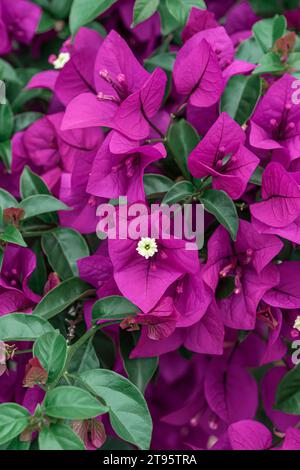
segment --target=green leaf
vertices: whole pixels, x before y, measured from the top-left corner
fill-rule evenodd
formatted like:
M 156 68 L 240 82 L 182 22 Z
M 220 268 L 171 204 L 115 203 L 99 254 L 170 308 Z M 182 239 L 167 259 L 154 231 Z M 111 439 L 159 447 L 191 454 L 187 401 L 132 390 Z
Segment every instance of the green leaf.
M 111 337 L 99 329 L 94 336 L 92 341 L 96 354 L 101 366 L 106 369 L 113 369 L 115 364 L 116 356 L 115 344 Z
M 51 417 L 74 420 L 89 419 L 103 414 L 107 412 L 108 408 L 95 398 L 87 391 L 77 387 L 71 386 L 59 386 L 47 392 L 43 405 L 46 414 Z
M 30 196 L 24 199 L 20 202 L 19 207 L 24 209 L 25 213 L 24 220 L 33 217 L 47 213 L 53 212 L 61 210 L 69 210 L 71 209 L 59 200 L 52 196 L 44 194 L 39 194 L 37 195 Z
M 264 170 L 264 168 L 260 166 L 258 166 L 253 173 L 250 179 L 250 183 L 260 186 L 262 185 L 262 177 Z
M 127 317 L 130 315 L 135 315 L 140 309 L 127 299 L 121 296 L 116 295 L 114 296 L 110 296 L 103 298 L 99 299 L 93 306 L 92 313 L 92 321 L 96 322 L 101 319 L 122 319 Z
M 81 372 L 101 367 L 93 345 L 93 339 L 90 339 L 87 344 L 82 345 L 75 353 L 72 358 L 71 362 L 68 368 L 69 373 Z
M 190 173 L 187 166 L 187 161 L 188 157 L 191 152 L 198 144 L 200 140 L 197 132 L 185 119 L 181 119 L 180 121 L 176 123 L 171 125 L 168 134 L 167 139 L 167 143 L 173 155 L 176 162 L 182 173 L 186 178 L 190 179 Z
M 136 0 L 134 5 L 133 16 L 133 20 L 132 27 L 136 27 L 135 26 L 151 17 L 156 11 L 158 7 L 159 3 L 159 0 Z
M 30 441 L 22 441 L 18 438 L 20 437 L 16 437 L 8 444 L 5 450 L 11 450 L 24 451 L 29 450 L 31 443 Z
M 158 9 L 160 15 L 161 21 L 161 27 L 163 35 L 166 36 L 168 35 L 175 30 L 180 26 L 172 14 L 171 14 L 166 5 L 166 0 L 160 0 L 159 6 Z
M 37 120 L 43 116 L 43 114 L 38 112 L 26 112 L 15 115 L 14 120 L 15 118 L 15 132 L 18 132 L 24 130 Z
M 300 367 L 298 364 L 294 369 L 290 370 L 283 378 L 281 382 L 279 383 L 276 394 L 276 408 L 286 413 L 296 415 L 300 415 Z
M 22 236 L 19 230 L 13 225 L 7 225 L 4 230 L 4 232 L 0 235 L 0 239 L 5 242 L 8 243 L 12 243 L 21 246 L 26 247 L 27 245 Z
M 272 18 L 264 19 L 255 23 L 252 29 L 255 38 L 264 52 L 268 52 L 272 47 L 275 41 L 285 34 L 286 30 L 286 19 L 284 16 L 280 16 L 276 15 L 276 16 Z
M 259 62 L 259 66 L 252 72 L 253 75 L 264 74 L 268 73 L 281 74 L 286 70 L 286 65 L 281 62 L 280 57 L 280 56 L 273 52 L 270 52 L 261 57 L 261 58 Z
M 5 190 L 1 188 L 0 189 L 0 207 L 3 209 L 14 207 L 17 208 L 18 206 L 18 202 L 10 193 Z
M 243 60 L 254 64 L 258 63 L 263 54 L 263 51 L 258 43 L 255 39 L 256 38 L 251 37 L 251 38 L 241 42 L 236 53 L 236 59 L 241 60 Z
M 80 299 L 89 294 L 93 291 L 90 285 L 78 278 L 74 277 L 63 282 L 56 287 L 50 291 L 48 293 L 35 308 L 33 313 L 48 320 L 56 315 L 61 312 L 69 306 L 73 304 L 76 300 Z
M 5 342 L 6 341 L 34 341 L 40 336 L 46 333 L 54 331 L 53 327 L 44 319 L 32 314 L 16 313 L 5 315 L 0 317 L 0 340 Z
M 277 13 L 282 13 L 288 9 L 296 9 L 299 5 L 299 0 L 249 0 L 249 4 L 250 3 L 253 10 L 257 15 L 264 16 L 271 16 Z
M 185 198 L 190 196 L 194 194 L 195 190 L 195 188 L 191 182 L 185 181 L 179 181 L 181 182 L 175 183 L 175 184 L 168 192 L 165 196 L 162 201 L 163 204 L 167 204 L 170 205 L 175 204 L 180 201 L 183 201 Z
M 12 82 L 15 84 L 20 84 L 20 80 L 15 69 L 9 63 L 2 59 L 0 59 L 0 79 L 6 82 Z
M 42 247 L 54 272 L 58 274 L 61 279 L 65 280 L 78 275 L 77 260 L 81 258 L 89 257 L 89 249 L 85 240 L 81 234 L 73 229 L 60 227 L 48 233 L 45 233 L 42 237 Z
M 39 434 L 39 450 L 49 450 L 53 451 L 58 450 L 85 450 L 85 446 L 79 437 L 68 425 L 61 423 L 51 424 L 49 427 L 44 427 Z
M 11 172 L 12 153 L 11 144 L 11 140 L 7 140 L 7 141 L 0 142 L 0 156 L 4 164 L 4 165 L 9 172 Z M 3 105 L 0 105 L 0 109 L 1 107 Z
M 186 22 L 188 18 L 189 13 L 192 7 L 197 7 L 203 9 L 207 8 L 206 7 L 205 2 L 202 0 L 166 0 L 166 4 L 169 11 L 174 18 L 183 26 Z
M 65 339 L 62 335 L 57 332 L 49 332 L 39 337 L 36 341 L 34 345 L 33 351 L 33 355 L 39 359 L 42 366 L 48 373 L 48 378 L 47 383 L 51 383 L 55 381 L 60 375 L 63 370 L 66 361 L 67 351 L 67 344 Z
M 176 57 L 175 53 L 170 52 L 168 53 L 163 53 L 147 58 L 144 62 L 145 66 L 149 65 L 153 67 L 153 68 L 158 67 L 162 68 L 168 72 L 172 72 L 173 70 L 174 65 Z
M 154 196 L 166 193 L 173 185 L 175 183 L 171 179 L 163 175 L 156 174 L 152 174 L 148 173 L 150 174 L 145 174 L 143 180 L 144 184 L 144 188 L 146 196 L 151 197 L 149 196 Z
M 25 166 L 20 179 L 20 192 L 22 199 L 24 199 L 34 195 L 41 194 L 50 195 L 50 192 L 47 186 L 42 179 L 38 175 L 31 171 L 31 169 L 27 166 Z
M 0 445 L 1 445 L 14 438 L 21 434 L 28 425 L 30 416 L 28 410 L 19 405 L 12 403 L 4 403 L 0 405 Z
M 212 189 L 208 189 L 201 195 L 200 200 L 206 210 L 210 213 L 214 215 L 221 225 L 223 225 L 228 231 L 232 239 L 236 241 L 236 237 L 239 225 L 239 220 L 236 208 L 234 203 L 228 195 L 223 191 L 216 190 Z
M 37 32 L 39 34 L 44 33 L 51 30 L 55 28 L 55 20 L 47 12 L 43 11 L 42 14 L 38 27 Z
M 41 247 L 39 239 L 35 239 L 31 244 L 31 248 L 34 252 L 36 256 L 36 267 L 30 278 L 29 283 L 29 287 L 36 293 L 43 296 L 45 285 L 47 281 L 48 276 L 47 269 L 43 253 Z
M 114 4 L 118 0 L 74 0 L 72 6 L 69 19 L 69 22 L 72 35 L 76 33 L 80 27 L 90 22 L 96 18 L 104 12 Z
M 130 359 L 130 353 L 134 348 L 138 340 L 137 336 L 134 332 L 130 332 L 121 330 L 120 335 L 120 347 L 124 368 L 127 374 L 130 381 L 135 384 L 140 391 L 144 393 L 146 389 L 158 366 L 158 357 L 140 358 Z
M 0 107 L 0 141 L 3 142 L 9 140 L 13 132 L 14 128 L 14 123 L 13 114 L 9 103 L 5 103 L 7 104 L 1 104 Z
M 221 111 L 226 112 L 237 122 L 241 125 L 246 123 L 253 113 L 262 91 L 262 83 L 260 77 L 256 76 L 250 76 L 238 75 L 231 78 L 228 82 L 221 100 Z
M 114 372 L 107 370 L 100 369 L 83 372 L 79 375 L 80 379 L 98 396 L 104 400 L 109 409 L 110 422 L 114 430 L 120 437 L 126 441 L 137 445 L 140 449 L 145 450 L 149 449 L 151 440 L 152 426 L 152 421 L 145 399 L 139 390 L 128 380 Z

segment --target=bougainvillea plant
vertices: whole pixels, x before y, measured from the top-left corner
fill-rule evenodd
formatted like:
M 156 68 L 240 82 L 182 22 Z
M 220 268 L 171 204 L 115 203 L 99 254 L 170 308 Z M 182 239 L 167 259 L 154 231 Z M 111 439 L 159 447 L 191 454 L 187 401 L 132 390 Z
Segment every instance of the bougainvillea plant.
M 0 0 L 0 449 L 21 450 L 147 449 L 300 450 L 300 155 L 300 1 L 130 0 Z M 153 218 L 152 207 L 163 203 L 165 207 L 190 208 L 190 216 L 202 207 L 202 224 L 192 240 L 176 237 L 175 211 L 169 218 L 171 233 L 169 238 Z M 128 230 L 134 226 L 157 230 L 156 236 L 142 231 L 137 239 Z

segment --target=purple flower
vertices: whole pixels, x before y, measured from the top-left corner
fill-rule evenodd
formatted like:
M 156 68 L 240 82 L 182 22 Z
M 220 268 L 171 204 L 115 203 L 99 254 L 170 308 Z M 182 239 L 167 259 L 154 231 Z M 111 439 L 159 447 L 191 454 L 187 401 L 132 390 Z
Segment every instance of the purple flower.
M 259 422 L 247 419 L 236 422 L 230 425 L 226 434 L 222 436 L 213 449 L 216 450 L 266 450 L 271 448 L 272 444 L 272 435 L 268 428 Z
M 296 90 L 291 86 L 296 79 L 290 75 L 286 74 L 274 83 L 260 101 L 251 120 L 250 143 L 255 148 L 267 150 L 284 149 L 288 150 L 291 160 L 299 157 L 300 145 L 300 107 L 292 102 L 292 95 Z
M 132 53 L 126 43 L 115 31 L 111 31 L 100 46 L 95 63 L 94 76 L 96 93 L 86 93 L 80 94 L 69 103 L 62 125 L 62 129 L 80 128 L 96 126 L 106 126 L 117 130 L 134 140 L 139 140 L 148 136 L 150 128 L 149 120 L 155 116 L 162 102 L 166 81 L 166 74 L 160 69 L 155 69 L 151 75 L 143 69 Z
M 179 51 L 176 58 L 173 76 L 176 89 L 179 95 L 182 95 L 189 104 L 199 107 L 206 107 L 211 106 L 219 100 L 224 87 L 221 69 L 217 57 L 209 43 L 203 38 L 201 33 L 198 33 L 189 39 Z
M 276 266 L 269 265 L 273 258 L 278 254 L 282 247 L 282 243 L 277 237 L 259 234 L 248 221 L 240 220 L 236 243 L 232 242 L 228 233 L 222 226 L 218 227 L 208 242 L 208 259 L 204 269 L 203 280 L 215 291 L 221 279 L 231 278 L 234 284 L 233 293 L 219 302 L 225 325 L 229 327 L 250 330 L 254 329 L 256 320 L 256 310 L 259 302 L 267 291 L 277 284 L 279 280 L 279 275 Z
M 13 160 L 12 164 L 13 170 L 17 173 L 21 172 L 26 164 L 42 177 L 51 190 L 57 190 L 62 172 L 66 172 L 70 173 L 73 169 L 74 161 L 82 155 L 88 153 L 98 146 L 102 139 L 102 130 L 95 128 L 83 130 L 67 131 L 61 131 L 60 129 L 63 113 L 56 113 L 44 117 L 34 122 L 26 131 L 14 135 L 13 142 Z
M 149 332 L 149 327 L 143 325 L 139 342 L 132 352 L 130 357 L 149 357 L 158 356 L 175 350 L 183 345 L 188 349 L 197 353 L 219 355 L 223 353 L 224 332 L 224 328 L 219 309 L 213 300 L 210 305 L 205 311 L 199 309 L 198 320 L 188 327 L 179 327 L 181 320 L 184 320 L 184 316 L 175 318 L 175 315 L 164 318 L 164 323 L 157 317 L 158 328 L 163 328 L 164 335 L 153 337 Z M 140 315 L 142 324 L 144 315 Z
M 202 140 L 189 156 L 188 164 L 191 174 L 197 178 L 201 178 L 212 175 L 213 188 L 226 191 L 233 199 L 238 199 L 244 192 L 248 182 L 252 174 L 259 162 L 258 158 L 243 145 L 245 141 L 245 133 L 237 123 L 226 113 L 222 113 L 215 123 L 209 130 Z
M 211 409 L 224 421 L 229 424 L 239 420 L 253 418 L 255 415 L 258 404 L 258 388 L 255 380 L 245 368 L 223 357 L 212 359 L 206 371 L 204 386 L 206 399 Z M 240 402 L 240 397 L 243 397 L 243 403 Z
M 108 239 L 109 254 L 114 268 L 114 278 L 122 294 L 138 306 L 145 313 L 149 312 L 159 300 L 169 286 L 181 276 L 186 273 L 193 273 L 197 271 L 199 266 L 197 251 L 193 250 L 187 250 L 185 246 L 185 241 L 173 238 L 171 235 L 169 239 L 161 238 L 157 239 L 147 237 L 140 240 L 131 239 L 130 234 L 127 239 Z M 150 225 L 153 220 L 149 217 L 144 215 L 138 220 L 141 224 L 144 222 Z M 149 239 L 149 256 L 146 252 L 147 247 L 143 248 L 140 243 L 145 243 Z M 162 232 L 158 230 L 159 237 L 162 237 Z
M 112 134 L 109 134 L 99 150 L 94 161 L 87 188 L 88 192 L 97 196 L 109 198 L 117 198 L 120 196 L 127 196 L 129 202 L 133 202 L 145 199 L 143 180 L 145 168 L 156 160 L 166 157 L 165 147 L 161 144 L 140 146 L 129 150 L 125 153 L 117 154 L 113 154 L 110 150 L 110 145 Z
M 300 302 L 299 285 L 297 281 L 300 271 L 300 262 L 294 261 L 285 261 L 277 266 L 280 278 L 276 286 L 267 291 L 264 295 L 264 301 L 270 305 L 281 308 L 289 309 L 300 308 Z
M 13 2 L 9 0 L 2 0 L 0 7 L 0 40 L 1 38 L 0 51 L 1 55 L 9 53 L 12 47 L 12 41 L 15 40 L 25 44 L 30 44 L 37 29 L 42 13 L 40 7 L 31 2 L 24 0 L 14 0 Z
M 295 242 L 299 242 L 300 206 L 300 188 L 293 174 L 286 171 L 280 163 L 272 162 L 266 168 L 263 174 L 262 181 L 262 201 L 250 205 L 250 209 L 254 225 L 260 233 L 265 233 L 276 234 Z
M 14 245 L 8 245 L 5 250 L 2 265 L 0 277 L 0 315 L 3 315 L 14 312 L 30 312 L 35 305 L 41 298 L 30 289 L 28 283 L 31 275 L 36 267 L 36 258 L 34 254 L 29 248 L 25 248 Z
M 194 7 L 192 7 L 189 16 L 187 23 L 185 27 L 182 32 L 182 38 L 183 42 L 185 42 L 197 33 L 201 31 L 209 29 L 218 27 L 218 24 L 214 17 L 214 13 Z

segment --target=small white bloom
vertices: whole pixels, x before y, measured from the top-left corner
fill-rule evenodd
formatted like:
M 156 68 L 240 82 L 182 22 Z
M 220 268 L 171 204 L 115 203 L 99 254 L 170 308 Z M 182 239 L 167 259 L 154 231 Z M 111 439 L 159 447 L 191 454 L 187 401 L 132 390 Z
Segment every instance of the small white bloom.
M 67 52 L 61 52 L 57 58 L 53 61 L 53 64 L 54 68 L 58 70 L 63 68 L 65 65 L 70 59 L 70 54 Z
M 154 256 L 154 254 L 158 252 L 157 244 L 155 239 L 153 238 L 146 237 L 142 237 L 140 241 L 139 241 L 136 249 L 139 254 L 147 259 L 153 256 Z
M 300 331 L 300 316 L 297 316 L 296 321 L 295 319 L 294 325 L 293 327 L 299 331 Z

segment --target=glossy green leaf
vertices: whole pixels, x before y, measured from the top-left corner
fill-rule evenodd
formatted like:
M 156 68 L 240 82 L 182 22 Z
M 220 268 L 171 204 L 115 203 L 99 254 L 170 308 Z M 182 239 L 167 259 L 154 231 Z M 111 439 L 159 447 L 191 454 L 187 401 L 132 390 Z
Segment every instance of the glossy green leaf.
M 92 313 L 92 321 L 96 322 L 101 319 L 110 319 L 115 320 L 125 318 L 131 315 L 135 315 L 140 309 L 127 299 L 121 296 L 116 295 L 114 296 L 110 296 L 103 298 L 99 299 L 93 306 Z
M 54 331 L 53 327 L 44 319 L 32 314 L 16 313 L 5 315 L 0 317 L 0 341 L 34 341 L 40 336 L 46 333 Z
M 12 82 L 16 84 L 20 84 L 20 80 L 15 69 L 13 68 L 11 64 L 1 58 L 0 61 L 0 79 L 4 81 L 5 82 Z
M 174 65 L 176 56 L 175 53 L 171 52 L 169 53 L 164 53 L 158 54 L 148 58 L 144 61 L 145 66 L 149 65 L 155 68 L 155 67 L 159 67 L 167 71 L 168 72 L 172 72 L 173 70 Z
M 19 207 L 24 209 L 25 213 L 24 220 L 33 217 L 47 213 L 55 212 L 61 210 L 70 210 L 70 207 L 66 206 L 64 203 L 57 199 L 52 196 L 44 194 L 40 194 L 34 195 L 28 197 L 24 199 L 20 202 Z
M 12 403 L 2 403 L 0 406 L 0 445 L 1 445 L 12 439 L 13 439 L 23 432 L 29 423 L 30 414 L 28 410 L 19 405 Z
M 200 140 L 197 132 L 185 119 L 181 119 L 180 121 L 173 124 L 170 127 L 167 138 L 167 144 L 171 151 L 178 166 L 186 178 L 190 178 L 190 173 L 187 166 L 187 161 L 188 157 L 192 150 L 196 147 Z
M 133 13 L 133 20 L 132 27 L 134 27 L 140 23 L 143 22 L 149 18 L 155 13 L 157 9 L 159 4 L 159 0 L 135 0 L 134 8 Z
M 166 0 L 166 4 L 169 11 L 174 18 L 183 26 L 186 22 L 190 11 L 192 7 L 196 7 L 201 9 L 205 9 L 206 7 L 204 0 Z
M 107 369 L 113 369 L 116 359 L 116 351 L 115 344 L 111 337 L 107 334 L 102 331 L 103 330 L 98 330 L 94 336 L 92 341 L 94 349 L 101 367 Z
M 241 125 L 246 123 L 253 113 L 262 91 L 262 83 L 260 77 L 256 76 L 251 76 L 237 75 L 230 79 L 227 84 L 221 100 L 221 111 L 226 112 L 237 122 Z
M 269 52 L 260 58 L 259 64 L 256 68 L 252 73 L 253 75 L 266 74 L 266 73 L 271 74 L 282 74 L 286 70 L 286 66 L 282 63 L 279 55 L 273 52 Z
M 9 172 L 11 171 L 12 156 L 11 141 L 12 140 L 8 140 L 0 142 L 0 156 L 4 164 L 4 165 Z M 0 105 L 0 109 L 1 107 L 3 105 Z
M 0 240 L 1 240 L 7 243 L 12 243 L 21 246 L 26 247 L 27 245 L 22 236 L 22 235 L 18 229 L 13 225 L 7 225 L 4 230 L 4 232 L 0 234 Z
M 170 12 L 166 5 L 166 0 L 160 0 L 159 6 L 158 9 L 160 15 L 161 23 L 161 27 L 163 35 L 166 36 L 168 35 L 175 30 L 180 26 L 178 22 Z
M 172 205 L 184 200 L 186 198 L 192 196 L 195 191 L 195 188 L 192 183 L 191 183 L 187 181 L 180 181 L 173 186 L 164 197 L 162 201 L 163 205 L 164 204 Z
M 0 141 L 3 142 L 9 140 L 13 132 L 14 128 L 14 123 L 13 114 L 9 103 L 4 104 L 0 104 Z
M 60 227 L 48 233 L 45 233 L 42 237 L 42 247 L 54 272 L 58 274 L 61 279 L 66 280 L 78 274 L 77 260 L 89 256 L 89 249 L 85 240 L 81 234 L 73 229 Z
M 48 320 L 56 315 L 61 312 L 76 301 L 88 295 L 93 292 L 93 291 L 90 285 L 78 278 L 74 277 L 63 282 L 56 287 L 50 291 L 48 293 L 35 308 L 33 313 Z
M 260 46 L 255 39 L 255 38 L 252 37 L 244 41 L 242 41 L 237 50 L 236 55 L 236 59 L 241 60 L 243 60 L 254 64 L 258 63 L 260 59 L 263 55 L 264 53 Z
M 29 198 L 27 197 L 39 194 L 43 194 L 50 195 L 50 192 L 47 186 L 42 179 L 38 175 L 31 171 L 31 169 L 27 166 L 25 166 L 20 179 L 20 191 L 22 199 Z
M 255 23 L 252 29 L 255 38 L 264 52 L 268 52 L 272 47 L 275 41 L 285 34 L 286 30 L 286 20 L 284 16 L 280 16 L 276 15 L 275 17 L 271 18 L 264 19 Z
M 62 335 L 57 332 L 49 332 L 44 335 L 40 336 L 36 341 L 34 345 L 33 351 L 33 355 L 38 358 L 40 362 L 43 367 L 48 373 L 48 378 L 47 383 L 52 383 L 58 378 L 62 371 L 64 367 L 66 361 L 67 351 L 67 344 L 65 339 Z
M 36 259 L 36 267 L 34 271 L 30 277 L 29 283 L 29 287 L 36 293 L 43 296 L 45 285 L 47 281 L 48 277 L 47 269 L 44 256 L 41 248 L 40 239 L 35 239 L 31 244 L 31 250 L 35 253 Z
M 77 387 L 71 386 L 59 386 L 47 392 L 43 405 L 46 414 L 51 417 L 74 420 L 87 419 L 101 415 L 107 412 L 108 408 L 87 391 Z
M 138 358 L 130 359 L 130 354 L 134 348 L 137 342 L 138 338 L 136 333 L 127 331 L 121 330 L 120 335 L 120 349 L 123 362 L 125 370 L 130 381 L 135 384 L 140 391 L 144 393 L 146 388 L 158 367 L 158 358 L 156 357 Z
M 96 18 L 104 12 L 114 4 L 118 0 L 74 0 L 72 6 L 69 19 L 69 22 L 72 35 L 76 33 L 80 27 L 90 22 Z
M 84 344 L 77 350 L 73 356 L 69 366 L 68 367 L 68 373 L 82 372 L 101 367 L 96 353 L 93 344 L 93 339 L 91 339 L 85 344 Z
M 173 186 L 174 182 L 169 178 L 163 175 L 155 174 L 150 174 L 150 173 L 144 175 L 144 187 L 145 193 L 148 197 L 151 196 L 156 196 L 168 192 L 171 187 Z
M 152 431 L 152 421 L 145 399 L 139 390 L 128 380 L 116 373 L 108 370 L 99 369 L 84 372 L 79 375 L 80 379 L 98 396 L 104 400 L 109 409 L 110 422 L 115 432 L 123 439 L 128 442 L 135 444 L 141 449 L 149 449 Z
M 77 434 L 72 430 L 70 426 L 62 423 L 54 423 L 47 427 L 44 427 L 40 433 L 38 438 L 40 450 L 49 450 L 53 451 L 62 450 L 85 450 L 85 446 Z
M 214 215 L 221 225 L 223 225 L 228 231 L 232 239 L 236 241 L 236 237 L 239 225 L 239 220 L 236 208 L 234 203 L 228 195 L 223 191 L 216 190 L 212 189 L 208 189 L 201 195 L 200 200 L 204 206 L 205 210 Z
M 279 383 L 276 394 L 276 408 L 286 413 L 296 415 L 300 415 L 300 366 L 298 365 L 285 375 L 280 383 Z

